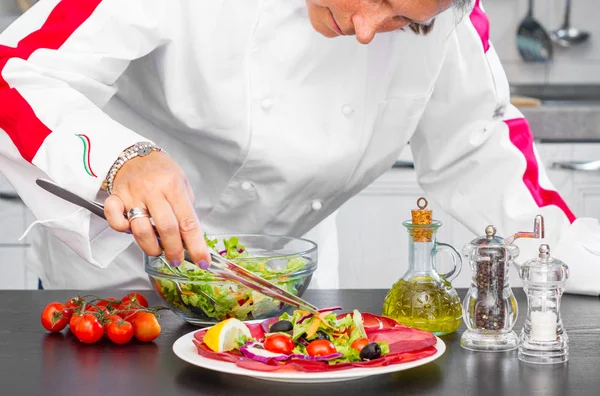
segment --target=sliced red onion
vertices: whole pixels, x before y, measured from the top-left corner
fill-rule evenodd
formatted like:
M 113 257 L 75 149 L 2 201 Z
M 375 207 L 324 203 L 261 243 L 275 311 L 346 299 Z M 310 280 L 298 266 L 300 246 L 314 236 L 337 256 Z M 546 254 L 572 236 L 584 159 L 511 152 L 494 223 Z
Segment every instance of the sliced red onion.
M 303 323 L 305 320 L 313 316 L 313 314 L 311 313 L 307 313 L 309 314 L 306 314 L 299 318 L 297 322 L 299 324 Z
M 219 251 L 218 253 L 223 256 L 224 255 L 227 253 L 227 250 L 221 250 L 223 251 Z M 238 253 L 243 253 L 244 251 L 244 250 L 240 248 L 239 250 L 238 248 Z
M 305 338 L 301 337 L 297 340 L 300 344 L 301 344 L 308 347 L 309 343 Z
M 294 355 L 296 356 L 300 356 L 305 360 L 322 361 L 326 361 L 335 359 L 339 358 L 343 356 L 341 353 L 337 352 L 329 355 L 320 356 L 316 357 L 312 357 L 305 355 Z
M 249 345 L 251 346 L 247 345 L 240 347 L 240 352 L 245 356 L 254 360 L 259 361 L 263 363 L 269 363 L 273 361 L 284 361 L 289 359 L 291 355 L 279 354 L 270 352 L 263 349 L 256 348 L 255 346 Z
M 336 353 L 328 355 L 313 357 L 301 354 L 291 354 L 289 355 L 270 352 L 262 348 L 257 347 L 262 345 L 259 343 L 249 343 L 239 348 L 241 353 L 248 358 L 268 364 L 274 362 L 280 362 L 297 359 L 303 360 L 324 361 L 332 360 L 344 356 L 340 353 Z
M 340 310 L 343 308 L 340 306 L 333 306 L 335 307 L 330 307 L 318 309 L 317 311 L 321 313 L 329 311 L 333 311 Z

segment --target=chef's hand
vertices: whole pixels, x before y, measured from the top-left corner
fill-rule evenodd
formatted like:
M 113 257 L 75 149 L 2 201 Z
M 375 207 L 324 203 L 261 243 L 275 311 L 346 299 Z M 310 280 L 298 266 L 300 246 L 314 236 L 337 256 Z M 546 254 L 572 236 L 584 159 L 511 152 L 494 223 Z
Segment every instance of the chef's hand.
M 159 256 L 164 249 L 166 259 L 174 266 L 178 266 L 184 259 L 183 239 L 194 262 L 204 269 L 208 268 L 210 259 L 199 221 L 193 207 L 194 197 L 188 181 L 179 165 L 167 154 L 160 152 L 152 152 L 146 156 L 134 158 L 126 162 L 118 172 L 113 182 L 112 194 L 105 202 L 105 214 L 111 227 L 117 231 L 124 232 L 130 229 L 141 249 L 149 256 Z M 145 217 L 134 219 L 130 222 L 122 215 L 134 207 L 146 209 L 154 221 L 162 243 L 162 250 L 159 245 L 149 218 Z

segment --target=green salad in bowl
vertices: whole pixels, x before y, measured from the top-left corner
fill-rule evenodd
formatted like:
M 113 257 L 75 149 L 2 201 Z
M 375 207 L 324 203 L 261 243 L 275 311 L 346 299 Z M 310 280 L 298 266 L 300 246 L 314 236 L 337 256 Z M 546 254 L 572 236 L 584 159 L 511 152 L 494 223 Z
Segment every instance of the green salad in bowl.
M 242 321 L 275 317 L 293 308 L 235 282 L 223 279 L 215 275 L 208 270 L 203 270 L 194 264 L 186 261 L 177 267 L 172 267 L 163 256 L 154 257 L 144 256 L 145 269 L 154 288 L 173 312 L 190 323 L 203 326 L 212 325 L 228 318 L 236 318 Z M 205 235 L 207 244 L 224 257 L 296 295 L 302 296 L 309 285 L 313 274 L 317 267 L 317 245 L 313 242 L 305 239 L 282 236 L 251 234 L 239 235 Z

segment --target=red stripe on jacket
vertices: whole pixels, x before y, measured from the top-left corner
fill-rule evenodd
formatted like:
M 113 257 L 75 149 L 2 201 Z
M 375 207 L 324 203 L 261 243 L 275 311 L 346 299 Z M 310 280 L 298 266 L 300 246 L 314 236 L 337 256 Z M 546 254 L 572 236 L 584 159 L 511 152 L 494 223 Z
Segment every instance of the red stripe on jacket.
M 488 17 L 484 12 L 480 5 L 480 0 L 476 0 L 475 5 L 470 15 L 470 19 L 482 42 L 483 46 L 484 52 L 488 51 L 490 47 L 489 36 L 490 29 Z
M 526 159 L 526 169 L 523 176 L 523 182 L 531 193 L 533 198 L 539 207 L 554 205 L 560 208 L 565 214 L 571 223 L 575 222 L 576 217 L 559 194 L 557 191 L 543 189 L 539 183 L 539 168 L 533 147 L 533 137 L 528 123 L 525 118 L 519 118 L 505 121 L 508 126 L 510 139 L 514 146 L 518 148 Z
M 36 50 L 43 49 L 58 50 L 66 41 L 92 14 L 102 0 L 62 0 L 52 11 L 42 27 L 28 35 L 19 42 L 16 48 L 0 45 L 0 104 L 0 128 L 6 131 L 24 159 L 31 162 L 46 138 L 52 131 L 39 120 L 32 108 L 16 89 L 10 87 L 3 77 L 2 73 L 6 65 L 11 59 L 16 58 L 27 60 Z
M 539 207 L 554 205 L 562 210 L 571 223 L 575 221 L 576 217 L 559 194 L 558 192 L 542 188 L 539 183 L 539 166 L 533 150 L 533 136 L 526 118 L 519 118 L 505 121 L 509 129 L 509 136 L 512 143 L 523 155 L 526 161 L 526 169 L 523 176 L 523 181 L 525 185 L 530 192 L 534 200 Z M 490 47 L 489 34 L 490 30 L 489 21 L 480 4 L 480 0 L 476 0 L 475 5 L 470 15 L 470 20 L 478 34 L 481 40 L 484 52 L 488 51 Z

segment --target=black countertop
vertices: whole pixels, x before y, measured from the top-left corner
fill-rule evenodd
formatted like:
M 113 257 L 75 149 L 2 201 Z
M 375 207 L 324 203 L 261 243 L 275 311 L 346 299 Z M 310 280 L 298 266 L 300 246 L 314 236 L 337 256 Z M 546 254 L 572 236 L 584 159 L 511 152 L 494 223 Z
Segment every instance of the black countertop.
M 562 317 L 569 337 L 570 358 L 567 364 L 541 366 L 518 361 L 516 351 L 497 353 L 473 353 L 460 348 L 460 337 L 465 328 L 464 324 L 455 334 L 442 337 L 448 347 L 445 354 L 436 361 L 417 368 L 397 373 L 339 383 L 321 384 L 284 384 L 216 373 L 187 364 L 176 357 L 170 348 L 179 337 L 198 328 L 185 323 L 170 312 L 164 312 L 161 318 L 162 334 L 155 342 L 146 344 L 135 342 L 119 347 L 106 340 L 94 345 L 83 345 L 65 329 L 61 334 L 49 335 L 40 325 L 40 314 L 46 304 L 54 300 L 63 302 L 78 293 L 74 291 L 0 291 L 0 394 L 9 396 L 26 395 L 70 396 L 115 395 L 280 395 L 407 395 L 545 395 L 599 395 L 600 388 L 600 299 L 593 297 L 567 295 L 563 297 Z M 309 290 L 304 297 L 320 306 L 342 305 L 345 310 L 357 309 L 380 314 L 385 290 Z M 515 289 L 521 311 L 515 330 L 520 331 L 525 315 L 526 302 L 522 290 Z M 94 294 L 120 297 L 124 292 L 99 291 Z M 160 305 L 158 299 L 150 290 L 147 294 L 151 305 Z

